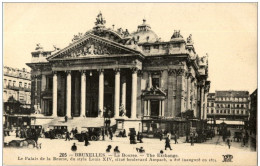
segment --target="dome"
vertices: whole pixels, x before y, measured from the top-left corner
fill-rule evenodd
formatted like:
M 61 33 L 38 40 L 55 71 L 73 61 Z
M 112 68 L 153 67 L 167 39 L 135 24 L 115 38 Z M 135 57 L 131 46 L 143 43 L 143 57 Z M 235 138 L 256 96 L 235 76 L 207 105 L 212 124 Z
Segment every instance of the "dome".
M 139 43 L 143 43 L 147 42 L 151 43 L 155 42 L 159 40 L 157 34 L 154 33 L 151 29 L 150 25 L 148 24 L 146 24 L 146 20 L 144 18 L 143 23 L 144 24 L 139 25 L 137 31 L 131 34 L 138 42 Z

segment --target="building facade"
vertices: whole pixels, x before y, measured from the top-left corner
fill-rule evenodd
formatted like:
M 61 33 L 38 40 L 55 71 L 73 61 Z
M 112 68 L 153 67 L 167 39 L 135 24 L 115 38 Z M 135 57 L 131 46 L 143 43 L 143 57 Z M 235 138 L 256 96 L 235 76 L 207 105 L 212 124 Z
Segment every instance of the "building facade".
M 208 97 L 207 108 L 207 115 L 209 119 L 211 118 L 216 119 L 220 119 L 241 120 L 248 120 L 249 114 L 249 100 L 250 102 L 249 96 L 249 92 L 247 91 L 235 91 L 229 90 L 231 91 L 217 91 L 214 93 L 209 93 Z
M 179 31 L 175 31 L 169 41 L 162 41 L 151 29 L 150 25 L 145 20 L 137 27 L 137 31 L 129 34 L 128 30 L 109 28 L 105 28 L 105 20 L 100 12 L 96 20 L 94 28 L 83 34 L 74 35 L 71 44 L 62 49 L 56 49 L 53 51 L 44 51 L 40 45 L 37 45 L 36 50 L 32 52 L 32 62 L 27 64 L 32 70 L 32 105 L 40 105 L 40 113 L 46 117 L 55 119 L 65 117 L 76 119 L 89 119 L 82 121 L 81 125 L 85 124 L 93 118 L 98 122 L 108 111 L 112 119 L 116 119 L 118 123 L 118 127 L 127 128 L 133 127 L 139 130 L 154 130 L 150 123 L 157 123 L 159 119 L 185 121 L 184 116 L 187 110 L 192 111 L 192 117 L 200 120 L 207 118 L 206 110 L 207 96 L 209 91 L 210 83 L 207 79 L 208 75 L 208 67 L 207 56 L 200 57 L 196 54 L 191 34 L 186 41 Z M 120 110 L 123 106 L 124 110 L 122 114 Z
M 249 123 L 249 127 L 250 133 L 254 134 L 255 136 L 257 132 L 257 88 L 250 96 L 250 110 Z
M 31 73 L 24 68 L 20 69 L 4 66 L 3 87 L 3 94 L 4 112 L 3 112 L 5 119 L 4 118 L 4 123 L 5 127 L 18 126 L 26 121 L 26 125 L 30 123 L 30 118 L 26 117 L 23 117 L 23 115 L 29 115 L 31 112 L 30 107 L 31 109 Z
M 31 73 L 24 68 L 23 69 L 19 69 L 10 67 L 4 66 L 4 73 L 3 80 L 4 78 L 3 87 L 3 101 L 6 102 L 7 102 L 10 97 L 12 97 L 16 100 L 22 103 L 30 106 L 31 102 Z

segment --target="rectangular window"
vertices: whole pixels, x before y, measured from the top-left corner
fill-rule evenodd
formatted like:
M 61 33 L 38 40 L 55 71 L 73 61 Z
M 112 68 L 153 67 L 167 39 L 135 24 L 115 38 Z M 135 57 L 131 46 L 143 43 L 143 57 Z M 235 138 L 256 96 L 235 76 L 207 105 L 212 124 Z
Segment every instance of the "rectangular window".
M 173 48 L 177 48 L 180 47 L 180 43 L 175 43 L 171 46 L 173 46 Z
M 27 83 L 24 83 L 24 87 L 27 88 Z
M 159 49 L 159 45 L 154 45 L 153 48 L 155 49 Z
M 219 110 L 217 110 L 217 113 L 219 113 Z
M 22 87 L 22 82 L 19 82 L 19 87 Z
M 220 113 L 222 113 L 222 110 L 220 110 Z
M 152 83 L 153 87 L 159 87 L 159 78 L 152 78 Z
M 214 113 L 214 110 L 211 110 L 211 113 Z

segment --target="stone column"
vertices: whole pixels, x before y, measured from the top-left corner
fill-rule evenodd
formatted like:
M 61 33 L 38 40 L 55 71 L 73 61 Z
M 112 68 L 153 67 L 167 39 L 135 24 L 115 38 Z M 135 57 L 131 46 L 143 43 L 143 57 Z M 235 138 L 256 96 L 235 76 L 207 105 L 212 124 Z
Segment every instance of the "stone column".
M 148 101 L 144 100 L 144 116 L 147 116 L 147 102 Z
M 161 100 L 159 100 L 159 116 L 163 115 L 162 114 L 161 109 L 162 111 L 161 106 L 162 108 Z
M 126 110 L 126 78 L 124 75 L 122 78 L 122 87 L 121 100 L 122 100 L 121 103 L 124 107 Z
M 204 119 L 207 119 L 207 100 L 208 92 L 209 91 L 205 90 L 204 101 Z
M 152 73 L 150 72 L 148 72 L 149 84 L 149 89 L 153 87 L 152 82 Z
M 186 107 L 187 105 L 187 110 L 190 109 L 191 109 L 191 102 L 190 98 L 191 84 L 191 73 L 188 73 L 187 78 L 187 100 Z
M 87 116 L 85 115 L 86 109 L 86 73 L 85 71 L 81 71 L 81 108 L 80 117 Z
M 71 71 L 67 71 L 67 81 L 66 96 L 67 97 L 66 104 L 67 104 L 66 107 L 66 114 L 68 118 L 71 118 Z
M 104 101 L 104 71 L 105 70 L 101 69 L 99 71 L 99 93 L 98 108 L 98 112 L 99 110 L 98 115 L 99 117 L 103 117 Z
M 134 119 L 136 118 L 136 110 L 137 94 L 137 68 L 134 68 L 132 71 L 132 88 L 131 103 L 131 118 Z
M 201 101 L 200 107 L 201 107 L 200 111 L 201 113 L 200 112 L 201 118 L 202 120 L 204 116 L 204 104 L 203 106 L 204 102 L 204 87 L 202 84 L 201 89 L 200 101 Z
M 147 108 L 148 106 L 147 112 L 147 116 L 150 116 L 151 112 L 150 114 L 150 100 L 148 100 L 148 103 Z
M 162 107 L 161 114 L 162 112 L 161 116 L 164 116 L 164 100 L 162 100 Z
M 115 69 L 115 87 L 114 102 L 114 107 L 115 117 L 119 117 L 119 112 L 120 96 L 120 71 L 119 69 Z
M 57 102 L 58 96 L 57 92 L 58 94 L 58 88 L 57 84 L 58 84 L 57 76 L 57 72 L 54 72 L 53 75 L 53 111 L 52 115 L 53 117 L 57 117 L 57 104 L 58 104 Z

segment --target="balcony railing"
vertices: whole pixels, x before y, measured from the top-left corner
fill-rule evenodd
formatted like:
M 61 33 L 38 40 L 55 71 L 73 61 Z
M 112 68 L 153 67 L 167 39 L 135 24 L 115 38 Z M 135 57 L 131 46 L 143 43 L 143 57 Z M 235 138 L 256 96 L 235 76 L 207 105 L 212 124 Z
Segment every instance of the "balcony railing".
M 14 86 L 8 85 L 6 86 L 5 87 L 5 88 L 18 91 L 23 91 L 30 92 L 31 90 L 31 88 L 21 87 Z

